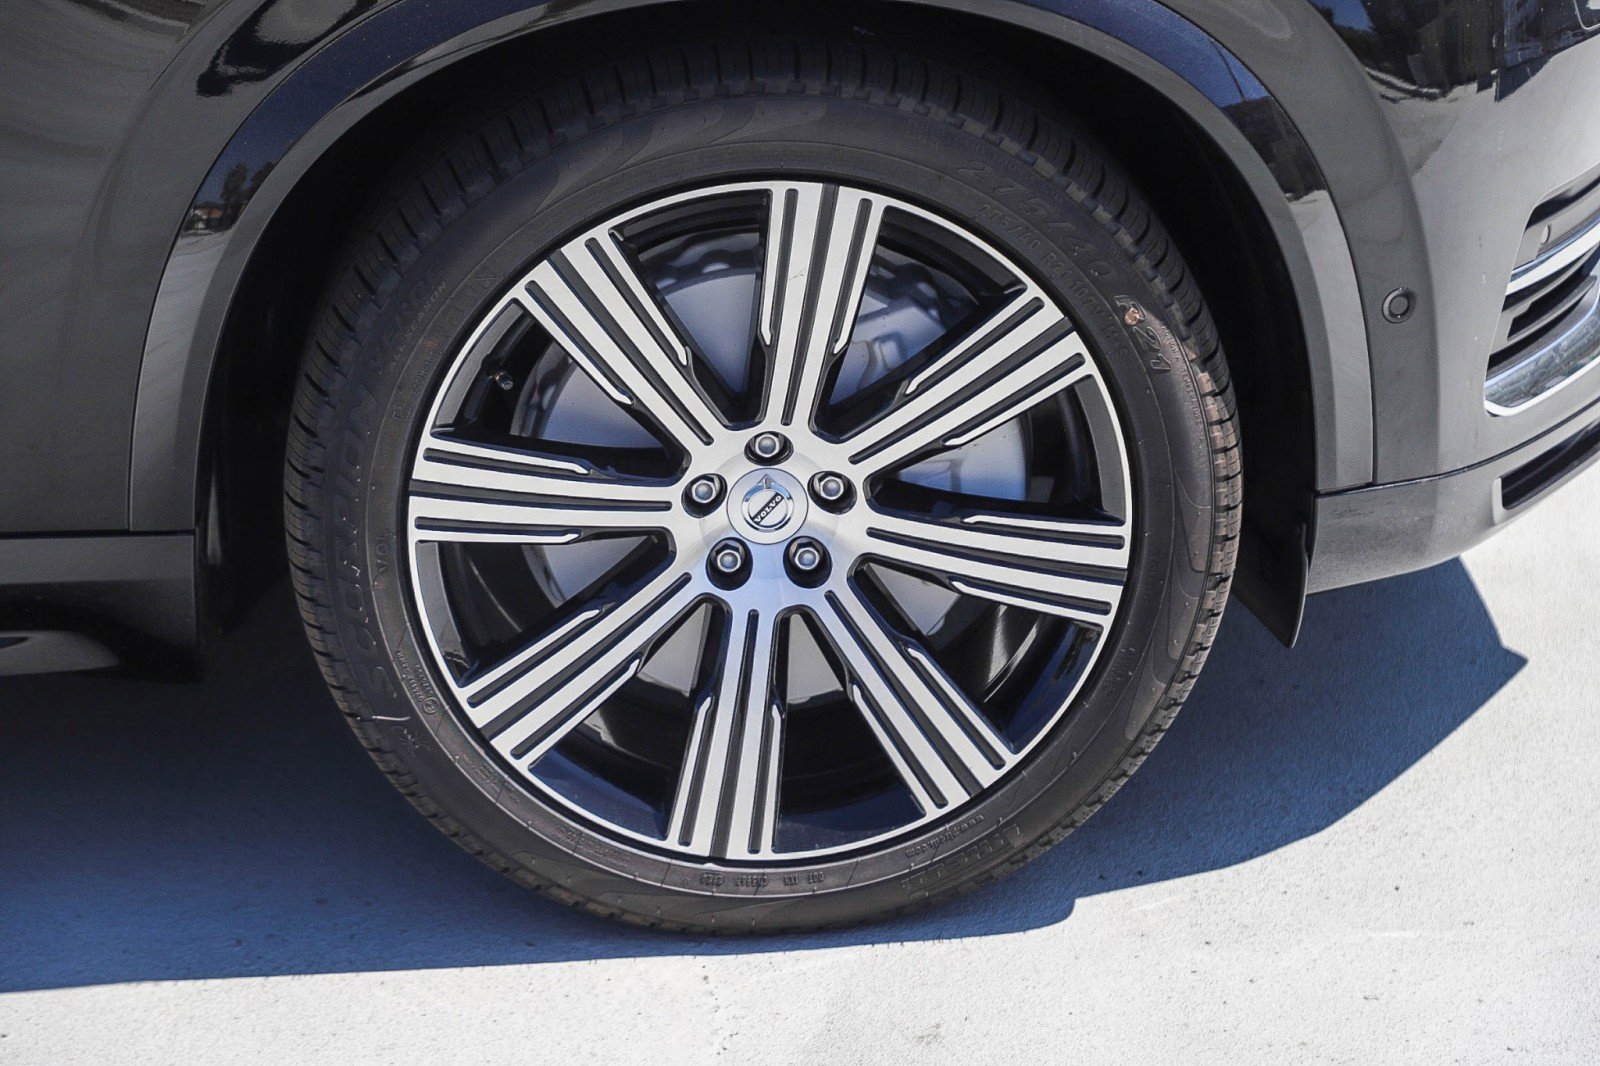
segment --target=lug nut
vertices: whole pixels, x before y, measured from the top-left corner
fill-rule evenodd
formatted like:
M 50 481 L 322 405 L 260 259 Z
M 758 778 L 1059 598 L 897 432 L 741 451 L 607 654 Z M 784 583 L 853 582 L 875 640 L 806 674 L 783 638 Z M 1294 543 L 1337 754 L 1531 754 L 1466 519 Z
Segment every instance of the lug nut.
M 795 541 L 789 552 L 790 561 L 795 568 L 802 572 L 812 572 L 822 565 L 824 556 L 821 548 L 817 543 L 808 539 L 803 539 Z
M 758 435 L 751 441 L 749 450 L 751 455 L 758 460 L 772 460 L 777 458 L 783 453 L 786 443 L 782 435 L 772 432 L 765 432 Z
M 743 566 L 746 558 L 746 551 L 743 545 L 736 541 L 729 540 L 719 543 L 712 551 L 712 565 L 719 572 L 726 575 L 736 574 Z
M 842 476 L 828 471 L 815 476 L 812 481 L 812 492 L 821 503 L 837 503 L 845 498 L 849 490 L 848 484 Z
M 720 497 L 722 490 L 721 479 L 714 475 L 705 475 L 693 480 L 688 487 L 687 496 L 692 503 L 702 506 L 708 506 L 712 504 Z

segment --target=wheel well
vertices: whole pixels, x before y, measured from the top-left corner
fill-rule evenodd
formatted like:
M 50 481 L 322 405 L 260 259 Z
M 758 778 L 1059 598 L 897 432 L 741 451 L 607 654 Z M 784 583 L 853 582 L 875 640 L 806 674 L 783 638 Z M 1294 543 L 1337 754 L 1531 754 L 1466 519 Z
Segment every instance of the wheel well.
M 563 56 L 562 66 L 578 68 L 601 50 L 692 32 L 698 24 L 724 34 L 738 29 L 862 33 L 971 64 L 980 55 L 983 71 L 1005 70 L 1050 98 L 1039 103 L 1079 122 L 1117 159 L 1159 214 L 1198 280 L 1221 333 L 1235 387 L 1243 440 L 1245 531 L 1236 590 L 1286 640 L 1292 635 L 1303 593 L 1294 564 L 1304 556 L 1305 515 L 1315 479 L 1309 360 L 1292 284 L 1267 220 L 1245 181 L 1214 144 L 1179 107 L 1140 79 L 1076 46 L 980 16 L 933 10 L 912 19 L 905 5 L 874 2 L 839 7 L 826 4 L 763 10 L 717 3 L 676 4 L 596 17 L 512 40 L 464 59 L 403 91 L 353 128 L 313 165 L 277 210 L 253 253 L 227 317 L 208 409 L 203 484 L 208 490 L 208 559 L 217 575 L 215 603 L 225 610 L 242 605 L 282 573 L 281 466 L 299 357 L 321 294 L 362 217 L 360 205 L 390 172 L 403 146 L 463 93 L 497 92 L 518 82 L 529 68 L 551 73 L 550 56 Z

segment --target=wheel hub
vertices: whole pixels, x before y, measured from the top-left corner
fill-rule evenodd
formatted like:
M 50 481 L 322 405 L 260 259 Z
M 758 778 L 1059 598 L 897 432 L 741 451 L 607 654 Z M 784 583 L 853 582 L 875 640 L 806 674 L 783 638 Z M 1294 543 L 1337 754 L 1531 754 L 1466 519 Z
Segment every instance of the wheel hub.
M 805 524 L 808 508 L 807 497 L 799 480 L 782 469 L 762 469 L 750 472 L 736 482 L 729 498 L 728 519 L 737 534 L 756 543 L 769 544 L 788 539 Z

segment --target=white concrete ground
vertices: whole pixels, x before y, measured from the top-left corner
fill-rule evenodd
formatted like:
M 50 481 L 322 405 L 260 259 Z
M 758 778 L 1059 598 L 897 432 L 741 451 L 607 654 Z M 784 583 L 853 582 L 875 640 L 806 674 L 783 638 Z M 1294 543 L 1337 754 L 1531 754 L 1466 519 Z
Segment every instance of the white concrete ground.
M 1462 564 L 1314 600 L 1301 649 L 1284 652 L 1241 610 L 1233 611 L 1199 690 L 1163 746 L 1112 804 L 1066 844 L 999 888 L 932 915 L 841 935 L 726 943 L 633 933 L 567 913 L 502 882 L 422 825 L 372 770 L 336 720 L 278 594 L 227 645 L 204 687 L 42 677 L 0 683 L 0 1063 L 690 1062 L 721 1056 L 737 1062 L 1600 1062 L 1600 474 L 1590 474 Z

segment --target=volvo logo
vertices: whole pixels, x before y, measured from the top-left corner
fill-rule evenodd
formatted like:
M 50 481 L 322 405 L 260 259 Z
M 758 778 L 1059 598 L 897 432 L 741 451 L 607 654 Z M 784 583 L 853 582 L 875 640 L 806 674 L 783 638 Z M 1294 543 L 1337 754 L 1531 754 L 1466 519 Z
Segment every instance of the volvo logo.
M 794 514 L 794 499 L 789 490 L 782 485 L 775 482 L 771 476 L 763 476 L 760 481 L 744 495 L 742 505 L 745 518 L 754 528 L 764 531 L 775 531 L 784 527 Z
M 808 498 L 804 487 L 797 478 L 781 469 L 768 468 L 750 471 L 731 486 L 726 498 L 726 514 L 733 531 L 746 540 L 757 544 L 774 544 L 788 539 L 805 526 L 808 515 Z

